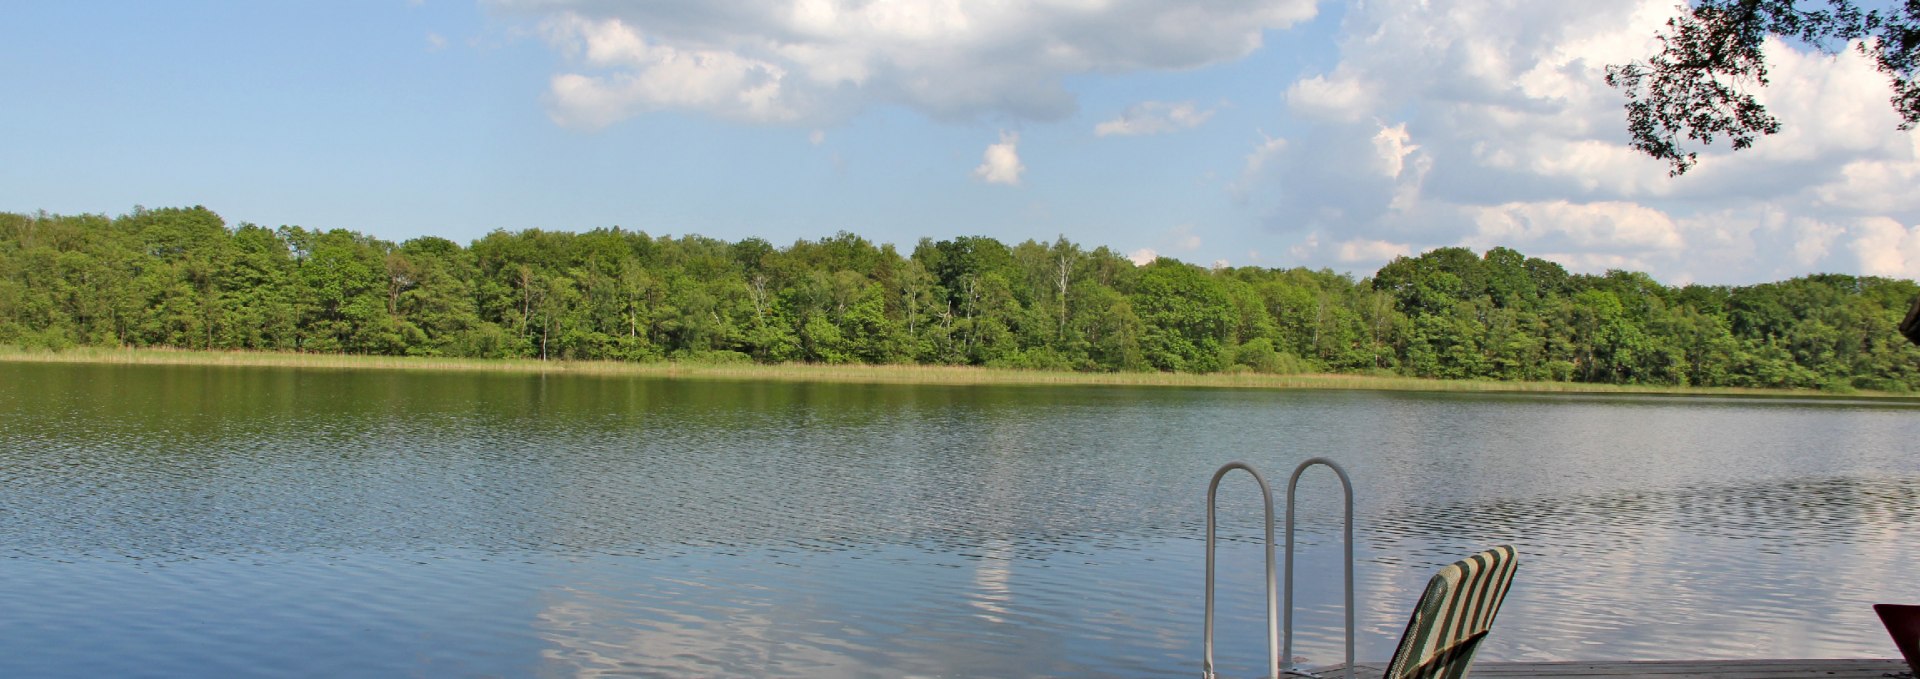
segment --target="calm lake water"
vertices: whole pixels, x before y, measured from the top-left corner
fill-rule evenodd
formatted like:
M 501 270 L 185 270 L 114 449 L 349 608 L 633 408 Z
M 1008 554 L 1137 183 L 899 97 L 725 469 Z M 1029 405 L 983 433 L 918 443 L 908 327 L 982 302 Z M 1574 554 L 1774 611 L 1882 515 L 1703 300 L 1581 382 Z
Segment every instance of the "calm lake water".
M 1330 455 L 1349 468 L 1358 494 L 1359 656 L 1386 659 L 1424 582 L 1438 566 L 1497 543 L 1516 545 L 1523 565 L 1481 659 L 1888 657 L 1895 653 L 1868 604 L 1920 601 L 1920 411 L 1911 404 L 1832 401 L 1093 388 L 910 387 L 653 381 L 609 378 L 0 364 L 0 676 L 981 676 L 1196 677 L 1200 667 L 1204 494 L 1212 470 L 1236 458 L 1256 464 L 1281 486 L 1294 463 Z M 1234 677 L 1258 675 L 1265 655 L 1258 517 L 1251 481 L 1241 474 L 1224 485 L 1219 666 Z M 1338 483 L 1322 469 L 1304 479 L 1298 654 L 1317 664 L 1340 660 Z

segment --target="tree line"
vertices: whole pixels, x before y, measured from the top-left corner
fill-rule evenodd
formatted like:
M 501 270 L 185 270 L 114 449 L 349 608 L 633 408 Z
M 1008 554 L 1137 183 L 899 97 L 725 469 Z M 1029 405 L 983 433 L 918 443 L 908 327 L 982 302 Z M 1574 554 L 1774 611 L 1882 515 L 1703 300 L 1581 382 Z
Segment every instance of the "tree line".
M 347 230 L 226 224 L 217 213 L 198 207 L 136 210 L 120 217 L 0 214 L 0 344 L 28 347 L 112 346 L 279 350 L 397 355 L 644 361 L 664 360 L 963 365 L 1084 371 L 1351 372 L 1446 378 L 1909 391 L 1920 387 L 1920 352 L 1894 330 L 1920 286 L 1909 280 L 1825 274 L 1751 286 L 1666 286 L 1642 273 L 1571 274 L 1558 264 L 1500 247 L 1481 253 L 1450 247 L 1399 258 L 1365 279 L 1323 269 L 1207 268 L 1163 258 L 1140 267 L 1107 247 L 1086 248 L 1063 239 L 1006 244 L 986 236 L 920 240 L 909 254 L 849 233 L 778 247 L 757 237 L 731 242 L 697 236 L 659 237 L 613 227 L 584 232 L 496 231 L 467 245 L 432 236 L 394 243 Z

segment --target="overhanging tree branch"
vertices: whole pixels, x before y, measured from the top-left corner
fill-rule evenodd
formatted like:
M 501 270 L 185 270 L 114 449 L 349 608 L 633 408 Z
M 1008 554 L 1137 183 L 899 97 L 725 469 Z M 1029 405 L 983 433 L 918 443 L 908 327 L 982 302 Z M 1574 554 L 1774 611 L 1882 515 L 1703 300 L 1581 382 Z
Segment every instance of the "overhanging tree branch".
M 1902 130 L 1920 125 L 1920 85 L 1915 78 L 1920 62 L 1920 0 L 1904 0 L 1899 6 L 1865 11 L 1850 0 L 1827 0 L 1823 9 L 1800 9 L 1798 0 L 1703 0 L 1666 23 L 1666 30 L 1658 36 L 1661 51 L 1642 62 L 1607 66 L 1606 84 L 1624 91 L 1631 147 L 1670 164 L 1670 176 L 1682 175 L 1698 162 L 1693 143 L 1705 146 L 1724 136 L 1736 151 L 1752 146 L 1759 137 L 1777 133 L 1782 125 L 1748 89 L 1768 85 L 1764 46 L 1768 35 L 1791 39 L 1831 53 L 1852 43 L 1890 77 L 1894 95 L 1889 101 L 1902 119 Z

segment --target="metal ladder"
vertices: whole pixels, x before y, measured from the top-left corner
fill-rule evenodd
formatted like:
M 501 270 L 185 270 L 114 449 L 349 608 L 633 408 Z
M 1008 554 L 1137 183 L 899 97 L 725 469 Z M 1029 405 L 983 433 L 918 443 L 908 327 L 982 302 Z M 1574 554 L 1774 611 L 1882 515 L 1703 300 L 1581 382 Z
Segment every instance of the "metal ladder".
M 1203 679 L 1216 679 L 1213 656 L 1215 597 L 1216 501 L 1217 488 L 1225 475 L 1236 468 L 1248 472 L 1259 485 L 1265 512 L 1265 549 L 1268 643 L 1269 657 L 1267 678 L 1276 679 L 1282 674 L 1298 676 L 1317 676 L 1292 664 L 1293 563 L 1295 524 L 1294 515 L 1297 484 L 1302 473 L 1312 465 L 1324 465 L 1336 473 L 1345 491 L 1345 541 L 1346 678 L 1354 679 L 1355 641 L 1353 495 L 1350 479 L 1342 467 L 1327 458 L 1316 457 L 1304 461 L 1294 469 L 1287 488 L 1285 523 L 1285 610 L 1283 623 L 1277 622 L 1278 605 L 1274 553 L 1274 504 L 1268 483 L 1258 471 L 1244 462 L 1230 462 L 1215 472 L 1210 483 L 1207 496 L 1205 605 L 1203 647 Z M 1284 624 L 1284 637 L 1279 628 Z

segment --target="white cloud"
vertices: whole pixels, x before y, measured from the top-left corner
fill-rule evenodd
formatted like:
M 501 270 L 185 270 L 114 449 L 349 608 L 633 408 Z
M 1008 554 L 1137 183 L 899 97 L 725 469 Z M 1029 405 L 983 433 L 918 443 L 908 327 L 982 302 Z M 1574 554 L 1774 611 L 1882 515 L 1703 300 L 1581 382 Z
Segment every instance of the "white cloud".
M 1362 235 L 1404 242 L 1406 235 L 1373 230 L 1354 234 L 1355 227 L 1365 230 L 1380 227 L 1399 215 L 1411 215 L 1425 203 L 1425 186 L 1435 166 L 1426 143 L 1415 144 L 1412 126 L 1404 123 L 1389 125 L 1370 119 L 1363 122 L 1324 126 L 1280 146 L 1262 146 L 1248 156 L 1241 178 L 1227 188 L 1231 197 L 1266 213 L 1268 220 L 1284 231 L 1324 230 L 1349 236 Z
M 1212 110 L 1200 110 L 1191 102 L 1172 103 L 1155 101 L 1147 101 L 1130 106 L 1117 118 L 1097 124 L 1094 131 L 1097 136 L 1129 136 L 1159 134 L 1197 127 L 1207 121 L 1214 114 Z
M 898 104 L 944 120 L 976 120 L 992 115 L 1039 122 L 1071 116 L 1078 104 L 1063 82 L 1075 74 L 1181 70 L 1243 58 L 1261 46 L 1265 32 L 1288 27 L 1315 16 L 1316 0 L 1251 0 L 1228 3 L 1154 3 L 1081 0 L 1017 3 L 988 0 L 736 0 L 720 3 L 697 0 L 616 3 L 599 0 L 484 0 L 499 16 L 522 17 L 544 25 L 546 38 L 570 61 L 548 93 L 554 119 L 569 124 L 607 124 L 648 111 L 676 108 L 751 123 L 838 122 L 874 104 Z
M 1602 193 L 1591 198 L 1630 198 L 1646 179 L 1666 180 L 1663 167 L 1626 147 L 1619 95 L 1603 84 L 1605 65 L 1644 56 L 1648 43 L 1673 8 L 1666 0 L 1623 0 L 1582 3 L 1537 3 L 1524 0 L 1463 0 L 1447 3 L 1388 0 L 1357 7 L 1346 19 L 1341 61 L 1330 76 L 1302 77 L 1289 90 L 1289 102 L 1297 112 L 1333 111 L 1316 117 L 1337 134 L 1369 134 L 1384 158 L 1417 129 L 1425 142 L 1419 146 L 1450 179 L 1483 182 L 1493 179 L 1488 170 L 1509 170 L 1558 181 L 1530 182 L 1531 196 L 1511 195 L 1506 200 L 1566 197 L 1573 191 Z M 1413 117 L 1385 130 L 1367 121 L 1406 116 L 1410 110 Z M 1457 199 L 1454 181 L 1443 182 L 1441 199 Z
M 1908 140 L 1891 132 L 1900 121 L 1888 103 L 1889 91 L 1887 76 L 1878 72 L 1869 59 L 1850 48 L 1835 55 L 1796 51 L 1777 39 L 1767 40 L 1770 86 L 1756 91 L 1756 96 L 1784 123 L 1781 132 L 1756 142 L 1753 155 L 1770 160 L 1806 161 L 1836 152 L 1904 152 L 1912 150 Z
M 1912 189 L 1920 183 L 1920 129 L 1893 136 L 1906 136 L 1906 149 L 1895 145 L 1885 149 L 1883 157 L 1854 160 L 1843 165 L 1832 181 L 1812 189 L 1816 204 L 1842 210 L 1851 210 L 1872 213 L 1909 213 L 1920 210 L 1920 193 Z
M 1293 112 L 1304 117 L 1331 122 L 1362 120 L 1367 116 L 1373 105 L 1375 94 L 1369 84 L 1348 75 L 1344 77 L 1313 76 L 1296 81 L 1286 90 L 1286 101 Z
M 1815 220 L 1805 218 L 1796 221 L 1796 234 L 1793 244 L 1794 262 L 1803 267 L 1811 267 L 1828 257 L 1831 251 L 1831 244 L 1844 231 L 1840 227 Z
M 1537 139 L 1527 168 L 1538 176 L 1567 181 L 1567 188 L 1591 195 L 1595 194 L 1622 197 L 1658 196 L 1671 194 L 1678 183 L 1668 176 L 1666 166 L 1651 161 L 1648 157 L 1625 144 L 1593 139 Z
M 590 75 L 567 73 L 554 76 L 550 83 L 550 116 L 561 125 L 598 128 L 642 112 L 673 108 L 693 109 L 723 118 L 746 122 L 790 122 L 800 118 L 791 94 L 784 90 L 788 76 L 784 66 L 722 50 L 688 49 L 648 44 L 637 31 L 618 19 L 592 21 L 575 14 L 566 14 L 545 24 L 548 39 L 590 65 L 617 69 L 610 73 Z
M 1395 257 L 1409 255 L 1412 251 L 1411 246 L 1404 243 L 1393 243 L 1380 240 L 1356 239 L 1342 242 L 1337 247 L 1337 257 L 1341 263 L 1384 263 Z
M 1390 127 L 1381 124 L 1379 132 L 1373 137 L 1373 144 L 1378 156 L 1383 174 L 1389 178 L 1399 178 L 1405 167 L 1407 157 L 1419 149 L 1419 145 L 1410 144 L 1411 136 L 1407 133 L 1405 123 Z
M 1643 271 L 1652 268 L 1647 258 L 1612 253 L 1596 252 L 1577 252 L 1542 252 L 1534 255 L 1546 260 L 1558 263 L 1570 271 L 1578 273 L 1599 273 L 1611 270 Z M 1674 280 L 1691 276 L 1668 276 Z M 1663 283 L 1673 282 L 1664 279 Z
M 1415 207 L 1421 196 L 1421 191 L 1427 172 L 1432 168 L 1432 158 L 1423 154 L 1415 157 L 1421 146 L 1411 143 L 1411 136 L 1403 122 L 1394 126 L 1380 125 L 1379 131 L 1372 139 L 1383 176 L 1393 181 L 1392 197 L 1388 205 L 1389 212 L 1403 213 Z
M 426 35 L 427 50 L 431 52 L 436 52 L 444 49 L 447 45 L 447 41 L 445 37 L 435 32 L 429 32 Z
M 814 146 L 820 146 L 826 141 L 826 134 L 824 130 L 816 129 L 810 132 L 808 136 L 809 143 Z
M 1677 251 L 1684 247 L 1685 241 L 1674 221 L 1663 212 L 1632 203 L 1612 202 L 1577 204 L 1558 200 L 1532 203 L 1511 203 L 1479 209 L 1475 221 L 1478 230 L 1469 241 L 1480 247 L 1570 244 L 1585 249 L 1653 251 Z
M 1150 248 L 1141 248 L 1128 254 L 1127 257 L 1131 262 L 1137 266 L 1144 266 L 1158 259 L 1159 255 L 1156 251 Z
M 1000 141 L 988 146 L 983 155 L 983 163 L 973 171 L 974 177 L 987 183 L 1017 186 L 1025 169 L 1017 154 L 1018 134 L 1004 131 L 1000 133 Z
M 1735 154 L 1722 144 L 1702 150 L 1700 164 L 1683 178 L 1669 178 L 1666 166 L 1628 147 L 1622 94 L 1604 85 L 1605 66 L 1644 58 L 1659 47 L 1653 39 L 1677 8 L 1671 0 L 1596 0 L 1578 3 L 1544 3 L 1527 0 L 1376 0 L 1351 6 L 1342 20 L 1340 61 L 1316 74 L 1299 74 L 1285 90 L 1290 115 L 1309 126 L 1280 148 L 1249 153 L 1240 179 L 1227 186 L 1229 196 L 1263 214 L 1271 230 L 1313 243 L 1293 250 L 1302 263 L 1331 263 L 1366 253 L 1365 244 L 1506 245 L 1577 268 L 1640 267 L 1663 279 L 1737 284 L 1835 270 L 1893 271 L 1913 264 L 1900 253 L 1920 217 L 1920 132 L 1897 132 L 1885 76 L 1852 51 L 1832 57 L 1768 42 L 1771 86 L 1756 90 L 1787 129 Z M 1318 247 L 1319 234 L 1338 234 L 1338 246 Z
M 1861 221 L 1855 228 L 1855 239 L 1851 247 L 1858 258 L 1862 272 L 1870 275 L 1891 276 L 1911 278 L 1920 277 L 1920 226 L 1908 227 L 1888 218 L 1870 218 Z

